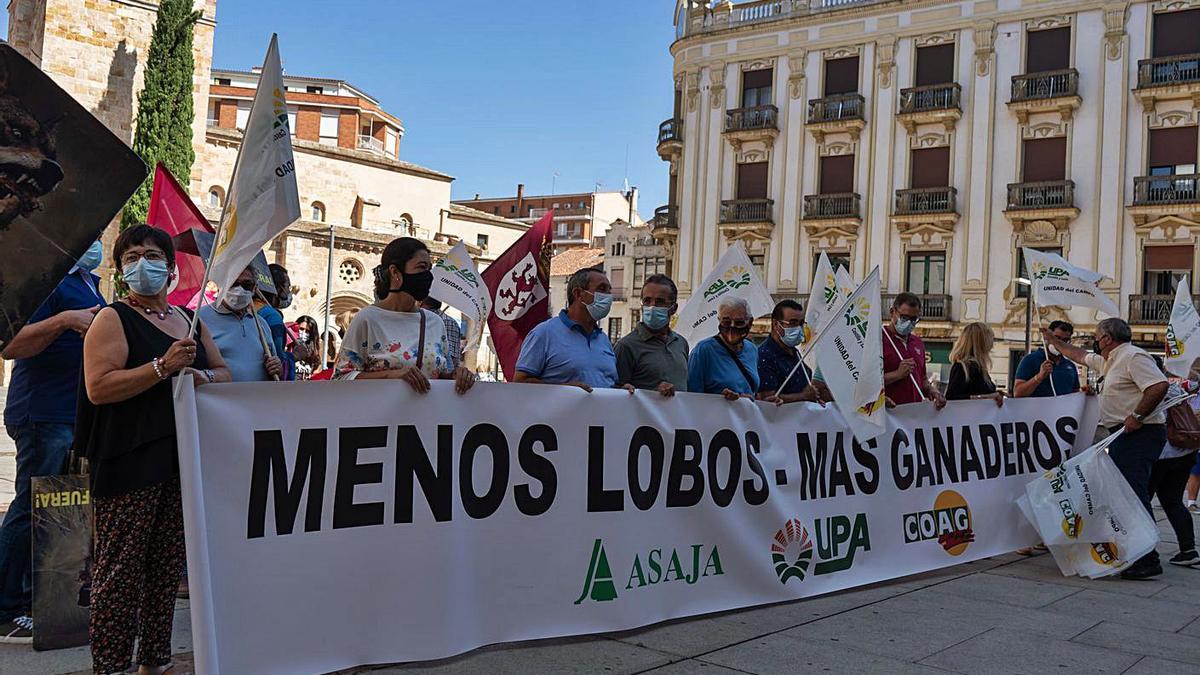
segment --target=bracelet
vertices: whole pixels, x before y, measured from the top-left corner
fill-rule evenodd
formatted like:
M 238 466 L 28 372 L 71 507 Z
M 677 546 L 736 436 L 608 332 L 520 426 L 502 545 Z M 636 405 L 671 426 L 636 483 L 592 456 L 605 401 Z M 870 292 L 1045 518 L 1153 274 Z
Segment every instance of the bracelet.
M 161 380 L 166 380 L 168 376 L 163 367 L 161 357 L 155 357 L 151 363 L 153 369 L 157 377 Z
M 206 369 L 202 371 L 207 379 L 208 383 L 213 383 L 215 380 L 215 375 L 212 369 Z

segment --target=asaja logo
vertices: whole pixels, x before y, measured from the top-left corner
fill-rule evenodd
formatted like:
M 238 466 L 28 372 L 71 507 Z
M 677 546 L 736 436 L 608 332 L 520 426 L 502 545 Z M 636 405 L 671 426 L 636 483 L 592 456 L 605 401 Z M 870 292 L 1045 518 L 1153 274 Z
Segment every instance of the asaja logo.
M 823 575 L 851 569 L 858 551 L 870 551 L 870 538 L 866 513 L 860 513 L 852 516 L 838 515 L 816 519 L 813 523 L 815 538 L 816 563 L 813 567 L 813 575 Z M 772 537 L 771 551 L 774 568 L 782 584 L 786 584 L 793 577 L 803 581 L 813 560 L 814 541 L 809 539 L 809 531 L 799 519 L 790 519 Z
M 949 555 L 960 556 L 974 539 L 970 509 L 965 499 L 954 490 L 945 490 L 937 495 L 932 509 L 903 515 L 902 524 L 905 543 L 915 543 L 935 539 Z
M 838 290 L 836 280 L 832 273 L 827 273 L 827 274 L 824 286 L 823 300 L 827 307 L 834 304 L 838 297 Z
M 704 577 L 724 575 L 718 547 L 701 544 L 693 544 L 681 550 L 674 548 L 654 548 L 644 553 L 634 553 L 625 590 L 629 591 L 672 581 L 681 581 L 688 585 L 692 585 Z M 602 539 L 595 539 L 582 592 L 573 604 L 580 604 L 587 599 L 599 602 L 611 601 L 619 596 Z
M 727 270 L 723 275 L 706 289 L 704 293 L 705 300 L 710 300 L 732 290 L 744 287 L 751 283 L 751 274 L 746 268 L 740 265 L 734 265 Z
M 1112 542 L 1099 542 L 1090 544 L 1090 553 L 1092 558 L 1096 563 L 1107 566 L 1116 566 L 1120 564 L 1119 550 L 1116 544 Z
M 844 314 L 847 326 L 851 327 L 853 331 L 860 340 L 865 339 L 868 329 L 868 320 L 871 309 L 871 302 L 866 298 L 861 296 L 850 305 Z

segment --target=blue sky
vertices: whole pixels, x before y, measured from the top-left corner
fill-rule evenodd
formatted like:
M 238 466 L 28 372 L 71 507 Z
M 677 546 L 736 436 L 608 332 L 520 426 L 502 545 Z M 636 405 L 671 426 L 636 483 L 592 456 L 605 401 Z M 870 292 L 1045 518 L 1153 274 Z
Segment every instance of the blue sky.
M 338 0 L 222 0 L 218 4 L 214 67 L 246 70 L 261 63 L 271 32 L 278 32 L 286 72 L 346 79 L 382 101 L 383 108 L 402 119 L 407 129 L 401 147 L 402 159 L 455 175 L 454 198 L 510 195 L 521 181 L 534 193 L 550 193 L 555 171 L 557 192 L 588 191 L 599 181 L 609 190 L 622 187 L 628 146 L 628 179 L 640 189 L 639 210 L 644 218 L 667 201 L 668 166 L 655 153 L 657 125 L 672 114 L 672 61 L 667 49 L 673 38 L 672 0 Z

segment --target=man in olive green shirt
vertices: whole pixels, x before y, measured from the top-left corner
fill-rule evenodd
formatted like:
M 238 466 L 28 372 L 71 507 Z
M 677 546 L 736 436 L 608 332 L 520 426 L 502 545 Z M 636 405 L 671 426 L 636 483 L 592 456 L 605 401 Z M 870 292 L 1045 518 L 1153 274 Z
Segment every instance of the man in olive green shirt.
M 615 346 L 619 386 L 631 385 L 637 389 L 655 390 L 664 396 L 673 396 L 676 391 L 687 391 L 689 348 L 686 339 L 671 330 L 670 320 L 677 310 L 677 290 L 673 281 L 665 275 L 657 274 L 647 277 L 642 290 L 642 318 L 633 331 L 618 341 Z

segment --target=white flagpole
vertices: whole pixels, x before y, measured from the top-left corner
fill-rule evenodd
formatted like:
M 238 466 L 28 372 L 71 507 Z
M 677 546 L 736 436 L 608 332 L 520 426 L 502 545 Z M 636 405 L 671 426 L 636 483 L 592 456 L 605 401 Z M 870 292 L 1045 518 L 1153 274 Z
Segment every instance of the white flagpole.
M 807 351 L 802 356 L 797 349 L 793 348 L 793 350 L 799 358 L 798 362 L 789 373 L 782 383 L 778 386 L 776 393 L 778 396 L 790 381 L 799 368 L 804 367 L 806 375 L 810 383 L 812 382 L 812 375 L 804 364 L 804 359 L 807 355 Z M 768 339 L 775 339 L 769 336 Z M 815 344 L 815 339 L 812 343 Z
M 1042 335 L 1042 322 L 1039 309 L 1035 299 L 1035 293 L 1034 286 L 1031 282 L 1029 301 L 1031 303 L 1033 314 L 1037 317 L 1037 321 L 1043 347 L 1043 350 L 1046 360 L 1049 361 L 1049 354 L 1044 335 Z M 1052 396 L 1057 397 L 1056 387 L 1053 380 L 1053 367 L 1049 377 L 1052 392 Z
M 331 309 L 331 300 L 333 276 L 333 265 L 335 242 L 335 237 L 334 224 L 331 222 L 329 226 L 329 250 L 327 262 L 327 282 L 325 308 L 325 326 L 321 331 L 327 333 L 333 321 L 330 315 Z
M 901 360 L 905 360 L 906 357 L 901 353 L 894 339 L 886 329 L 881 328 L 882 331 L 887 338 L 897 355 Z M 922 401 L 929 401 L 922 388 L 918 383 L 912 371 L 910 369 L 909 376 L 911 381 L 917 389 L 922 398 Z

